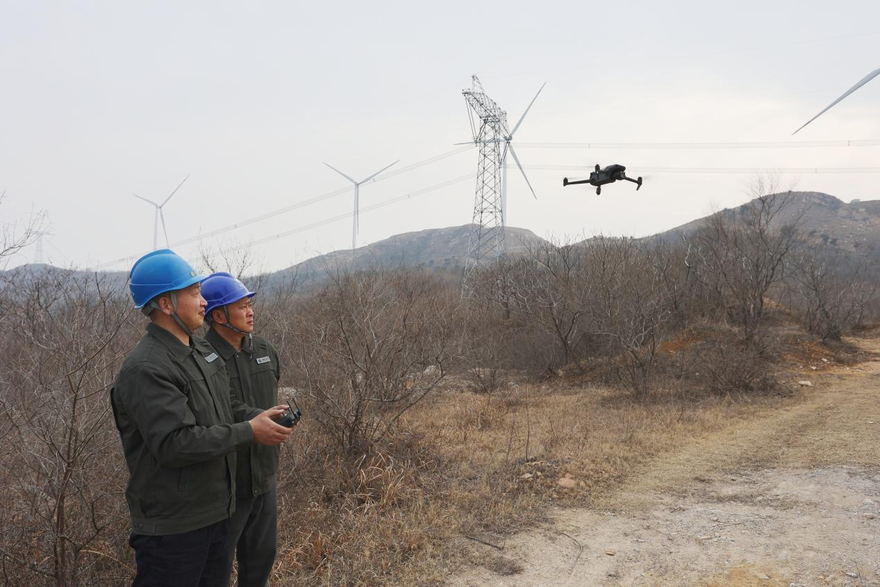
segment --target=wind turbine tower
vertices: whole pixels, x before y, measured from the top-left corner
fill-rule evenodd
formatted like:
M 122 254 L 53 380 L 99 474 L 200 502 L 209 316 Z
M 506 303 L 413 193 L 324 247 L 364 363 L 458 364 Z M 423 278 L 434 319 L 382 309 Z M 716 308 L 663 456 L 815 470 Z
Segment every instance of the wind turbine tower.
M 353 222 L 352 245 L 352 250 L 357 249 L 357 237 L 359 230 L 359 186 L 370 181 L 389 168 L 399 162 L 398 160 L 376 172 L 363 180 L 357 181 L 348 175 L 342 172 L 325 162 L 324 164 L 331 169 L 341 175 L 348 180 L 354 185 L 354 203 Z
M 189 175 L 187 175 L 160 205 L 137 194 L 132 194 L 137 198 L 142 200 L 154 206 L 155 207 L 154 222 L 154 227 L 153 250 L 158 250 L 158 227 L 160 218 L 166 243 L 165 246 L 168 247 L 169 243 L 163 212 L 163 208 L 189 177 Z
M 479 153 L 472 232 L 469 239 L 468 254 L 465 266 L 465 284 L 471 272 L 486 262 L 503 256 L 506 250 L 504 229 L 506 225 L 507 197 L 507 154 L 511 154 L 535 199 L 535 193 L 513 148 L 512 139 L 543 88 L 543 84 L 512 130 L 508 126 L 506 113 L 486 94 L 478 77 L 474 75 L 472 79 L 472 87 L 462 92 L 467 104 L 474 144 L 479 148 Z

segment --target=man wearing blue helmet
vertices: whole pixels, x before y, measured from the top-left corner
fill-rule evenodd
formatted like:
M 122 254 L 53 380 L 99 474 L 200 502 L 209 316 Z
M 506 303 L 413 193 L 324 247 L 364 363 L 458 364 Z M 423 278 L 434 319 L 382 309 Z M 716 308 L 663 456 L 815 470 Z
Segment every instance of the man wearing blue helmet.
M 225 586 L 227 580 L 229 520 L 235 507 L 236 450 L 254 444 L 279 445 L 291 431 L 273 421 L 284 412 L 284 406 L 274 406 L 264 411 L 239 407 L 239 411 L 247 411 L 253 419 L 236 423 L 229 393 L 229 381 L 223 360 L 205 340 L 191 334 L 203 324 L 206 304 L 199 291 L 202 278 L 175 252 L 165 249 L 147 254 L 135 263 L 130 274 L 130 287 L 135 306 L 150 318 L 145 335 L 124 361 L 110 396 L 130 475 L 126 496 L 133 524 L 129 542 L 134 549 L 138 568 L 133 586 Z
M 256 295 L 229 273 L 219 271 L 202 281 L 202 294 L 207 301 L 206 320 L 211 326 L 205 337 L 225 362 L 234 395 L 239 402 L 259 408 L 267 408 L 278 404 L 277 392 L 281 371 L 277 352 L 269 342 L 262 338 L 254 335 L 254 314 L 251 299 Z M 238 587 L 267 586 L 277 549 L 277 506 L 276 475 L 279 457 L 279 447 L 250 445 L 238 449 L 236 507 L 230 525 L 230 545 L 229 572 L 231 573 L 233 553 L 238 561 Z

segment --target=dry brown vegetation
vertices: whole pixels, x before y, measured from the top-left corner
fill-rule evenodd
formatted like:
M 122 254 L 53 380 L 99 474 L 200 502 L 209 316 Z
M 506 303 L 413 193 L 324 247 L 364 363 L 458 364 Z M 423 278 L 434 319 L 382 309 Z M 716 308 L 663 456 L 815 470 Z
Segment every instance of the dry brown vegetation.
M 842 273 L 804 273 L 819 253 L 799 246 L 796 223 L 774 228 L 770 220 L 787 204 L 785 197 L 761 199 L 741 216 L 709 224 L 693 238 L 675 245 L 599 237 L 576 246 L 548 245 L 490 267 L 474 277 L 464 298 L 458 282 L 412 269 L 332 274 L 320 291 L 299 295 L 291 282 L 257 297 L 258 331 L 275 343 L 282 355 L 284 395 L 295 389 L 306 416 L 284 450 L 279 478 L 280 549 L 275 572 L 276 584 L 343 585 L 438 584 L 465 561 L 474 560 L 503 574 L 517 573 L 517 563 L 501 555 L 475 554 L 472 544 L 499 545 L 506 533 L 541 520 L 549 503 L 583 503 L 602 495 L 653 457 L 766 410 L 799 401 L 784 371 L 790 362 L 847 360 L 853 350 L 834 339 L 872 319 L 873 281 L 867 270 L 850 274 L 861 286 L 856 292 Z M 128 525 L 122 492 L 127 477 L 106 395 L 123 357 L 141 334 L 142 319 L 130 311 L 126 290 L 64 271 L 33 274 L 23 271 L 4 274 L 0 302 L 0 485 L 0 579 L 7 584 L 125 585 L 132 577 L 133 558 L 127 544 Z M 822 331 L 811 335 L 818 307 L 840 309 L 823 313 Z M 229 257 L 216 266 L 242 272 L 240 259 Z

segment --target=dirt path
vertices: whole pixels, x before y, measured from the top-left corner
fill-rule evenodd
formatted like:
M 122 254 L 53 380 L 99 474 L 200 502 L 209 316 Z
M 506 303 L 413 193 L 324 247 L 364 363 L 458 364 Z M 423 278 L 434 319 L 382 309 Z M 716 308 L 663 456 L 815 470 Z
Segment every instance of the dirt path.
M 805 402 L 721 432 L 653 463 L 646 471 L 596 506 L 588 509 L 559 509 L 552 512 L 549 523 L 507 539 L 502 551 L 486 552 L 503 563 L 495 565 L 496 571 L 476 567 L 449 581 L 451 586 L 614 586 L 618 585 L 731 586 L 769 586 L 880 585 L 880 361 L 876 358 L 859 366 L 803 375 L 814 384 Z M 880 354 L 880 339 L 857 341 L 865 350 Z

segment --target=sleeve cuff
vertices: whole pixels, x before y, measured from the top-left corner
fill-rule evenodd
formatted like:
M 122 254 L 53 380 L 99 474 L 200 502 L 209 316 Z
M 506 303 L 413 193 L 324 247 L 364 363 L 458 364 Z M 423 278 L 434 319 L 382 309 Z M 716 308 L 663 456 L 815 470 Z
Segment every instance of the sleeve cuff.
M 253 443 L 253 431 L 249 421 L 233 424 L 233 431 L 235 440 L 236 448 L 240 448 Z

